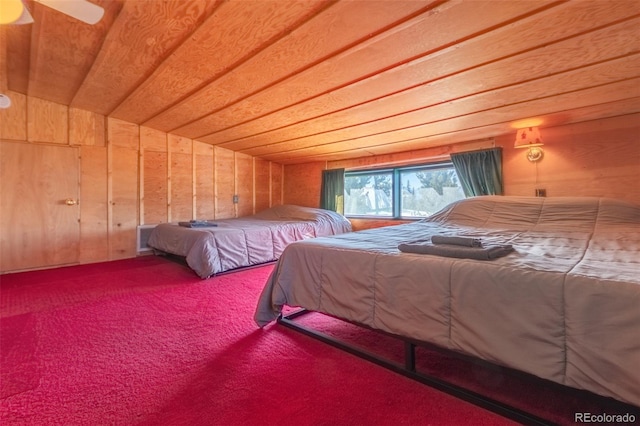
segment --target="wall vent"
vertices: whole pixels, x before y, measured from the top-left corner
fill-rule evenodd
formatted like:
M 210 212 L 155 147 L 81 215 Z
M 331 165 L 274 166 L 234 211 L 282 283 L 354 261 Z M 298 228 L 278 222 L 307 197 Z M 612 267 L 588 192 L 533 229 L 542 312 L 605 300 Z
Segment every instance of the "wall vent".
M 154 224 L 150 225 L 141 225 L 137 227 L 137 254 L 145 254 L 149 253 L 153 251 L 153 249 L 147 245 L 148 240 L 152 230 L 158 225 Z

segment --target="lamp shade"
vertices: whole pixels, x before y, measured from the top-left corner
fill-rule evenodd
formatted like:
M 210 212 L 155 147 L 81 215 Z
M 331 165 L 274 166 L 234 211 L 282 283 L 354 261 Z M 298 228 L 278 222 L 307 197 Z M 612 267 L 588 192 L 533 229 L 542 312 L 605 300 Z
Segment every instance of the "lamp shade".
M 10 107 L 11 105 L 11 100 L 7 95 L 1 94 L 0 95 L 0 109 L 5 109 Z
M 516 148 L 526 148 L 542 146 L 543 144 L 538 127 L 526 127 L 528 128 L 518 129 L 516 138 L 514 146 Z
M 10 24 L 14 23 L 19 20 L 19 19 L 23 13 L 24 7 L 22 0 L 0 0 L 0 24 Z

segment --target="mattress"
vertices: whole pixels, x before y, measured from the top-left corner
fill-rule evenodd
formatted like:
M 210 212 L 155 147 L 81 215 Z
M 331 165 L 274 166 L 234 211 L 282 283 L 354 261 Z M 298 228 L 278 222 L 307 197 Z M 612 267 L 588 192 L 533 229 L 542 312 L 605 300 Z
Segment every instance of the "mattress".
M 430 217 L 417 222 L 292 243 L 285 249 L 259 300 L 254 318 L 260 327 L 276 319 L 284 305 L 304 307 L 398 335 L 413 338 L 519 370 L 572 387 L 586 390 L 640 406 L 640 228 L 640 206 L 605 198 L 542 198 L 487 196 L 458 201 Z M 430 238 L 435 235 L 473 237 L 489 244 L 509 244 L 515 249 L 508 255 L 491 260 L 464 259 L 400 252 L 399 244 Z

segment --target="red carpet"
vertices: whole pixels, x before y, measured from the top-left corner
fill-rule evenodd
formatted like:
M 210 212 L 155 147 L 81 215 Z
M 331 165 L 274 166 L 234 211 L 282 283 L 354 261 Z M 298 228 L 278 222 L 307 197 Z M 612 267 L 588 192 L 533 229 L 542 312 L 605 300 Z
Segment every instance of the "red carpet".
M 413 381 L 279 325 L 258 329 L 252 321 L 257 298 L 273 266 L 266 266 L 202 280 L 183 265 L 156 256 L 137 259 L 0 276 L 0 424 L 9 425 L 386 425 L 513 424 L 508 420 Z M 518 385 L 503 378 L 503 373 L 481 370 L 439 357 L 431 359 L 452 376 L 463 376 L 499 388 Z M 342 333 L 358 337 L 351 325 L 315 319 Z M 559 423 L 572 424 L 573 412 L 564 412 L 553 405 L 551 414 Z M 520 397 L 523 390 L 511 389 L 506 392 Z M 545 393 L 541 399 L 532 398 L 538 405 L 545 402 Z

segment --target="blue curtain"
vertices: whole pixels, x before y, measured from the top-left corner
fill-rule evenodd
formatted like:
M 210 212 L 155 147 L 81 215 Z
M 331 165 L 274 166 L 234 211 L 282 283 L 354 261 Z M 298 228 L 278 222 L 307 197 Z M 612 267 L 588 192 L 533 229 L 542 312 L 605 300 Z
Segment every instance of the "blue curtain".
M 486 195 L 503 195 L 502 164 L 502 148 L 493 148 L 491 149 L 451 154 L 451 159 L 461 183 L 464 192 L 466 197 Z
M 344 200 L 344 169 L 334 169 L 330 170 L 324 170 L 322 173 L 322 178 L 320 202 L 320 208 L 335 211 L 341 214 L 344 214 L 343 198 Z

